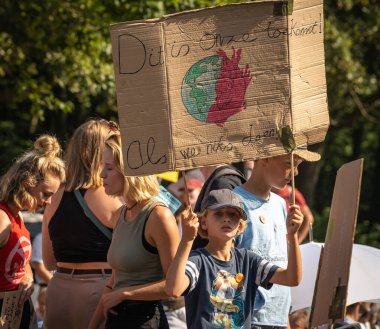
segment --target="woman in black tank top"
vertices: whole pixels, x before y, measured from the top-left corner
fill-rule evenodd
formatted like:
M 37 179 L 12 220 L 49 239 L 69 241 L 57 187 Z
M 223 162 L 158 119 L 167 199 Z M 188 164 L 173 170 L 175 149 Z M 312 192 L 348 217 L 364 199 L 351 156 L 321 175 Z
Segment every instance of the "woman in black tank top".
M 107 314 L 106 329 L 128 328 L 169 328 L 161 302 L 167 296 L 164 291 L 165 276 L 170 264 L 173 259 L 179 243 L 179 234 L 175 218 L 168 208 L 154 200 L 159 191 L 159 186 L 155 176 L 133 177 L 124 177 L 123 159 L 122 161 L 120 135 L 115 133 L 107 139 L 102 162 L 103 168 L 101 175 L 103 179 L 105 190 L 109 195 L 125 197 L 126 203 L 115 226 L 112 240 L 108 255 L 108 260 L 114 271 L 103 294 L 97 310 L 88 329 L 94 329 L 104 318 L 103 314 Z
M 105 193 L 100 176 L 101 157 L 106 137 L 112 129 L 117 128 L 114 124 L 102 119 L 88 121 L 76 129 L 69 143 L 66 153 L 66 185 L 60 188 L 50 206 L 46 208 L 43 221 L 43 260 L 48 269 L 56 271 L 48 286 L 46 300 L 46 313 L 44 323 L 44 328 L 51 329 L 83 329 L 87 327 L 105 286 L 112 272 L 107 262 L 107 254 L 111 239 L 104 234 L 111 233 L 114 219 L 123 203 L 121 198 L 112 198 Z M 83 207 L 89 208 L 84 211 Z

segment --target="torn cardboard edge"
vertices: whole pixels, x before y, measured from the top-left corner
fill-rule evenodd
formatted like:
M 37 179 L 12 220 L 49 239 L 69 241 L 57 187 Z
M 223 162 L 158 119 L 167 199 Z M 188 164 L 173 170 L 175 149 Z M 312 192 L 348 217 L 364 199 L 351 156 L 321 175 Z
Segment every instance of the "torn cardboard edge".
M 292 53 L 289 35 L 305 37 L 320 33 L 319 42 L 322 48 L 322 55 L 323 62 L 323 39 L 322 22 L 323 6 L 319 6 L 321 11 L 314 22 L 305 22 L 307 28 L 303 28 L 291 19 L 291 27 L 289 19 L 285 19 L 286 25 L 282 28 L 272 25 L 270 33 L 279 37 L 284 37 L 288 52 L 284 59 L 287 63 L 284 67 L 288 71 L 283 77 L 288 76 L 288 87 L 285 87 L 285 81 L 276 84 L 276 88 L 289 88 L 289 95 L 282 100 L 277 96 L 271 94 L 272 101 L 276 102 L 277 109 L 283 101 L 290 103 L 285 105 L 283 114 L 289 118 L 268 125 L 261 116 L 257 122 L 240 115 L 240 126 L 235 124 L 235 120 L 226 121 L 225 128 L 220 129 L 209 124 L 204 126 L 201 122 L 195 121 L 197 127 L 191 127 L 194 123 L 189 113 L 183 112 L 187 116 L 180 117 L 176 114 L 181 106 L 183 111 L 184 104 L 180 105 L 181 94 L 171 87 L 173 72 L 182 76 L 187 73 L 177 72 L 177 67 L 180 71 L 190 60 L 197 61 L 196 55 L 174 65 L 175 59 L 169 57 L 167 46 L 177 41 L 173 36 L 178 36 L 180 41 L 183 25 L 179 23 L 179 30 L 171 29 L 162 23 L 168 24 L 172 28 L 176 18 L 186 18 L 186 23 L 199 17 L 189 18 L 191 14 L 203 15 L 207 21 L 206 13 L 212 14 L 226 7 L 231 8 L 246 9 L 253 5 L 262 5 L 275 4 L 283 6 L 288 3 L 283 1 L 271 1 L 228 5 L 179 13 L 150 20 L 116 24 L 110 27 L 114 50 L 116 41 L 120 44 L 120 34 L 122 33 L 132 40 L 129 33 L 133 29 L 140 33 L 147 26 L 151 34 L 153 26 L 157 31 L 159 49 L 163 67 L 161 75 L 163 84 L 162 93 L 167 95 L 161 101 L 166 110 L 163 116 L 169 118 L 165 129 L 163 123 L 151 122 L 142 120 L 137 123 L 136 119 L 146 112 L 145 108 L 131 116 L 132 112 L 139 103 L 139 97 L 131 101 L 130 92 L 138 94 L 148 89 L 139 82 L 137 88 L 126 86 L 132 82 L 121 74 L 120 66 L 122 55 L 119 47 L 118 58 L 114 57 L 115 69 L 119 64 L 119 71 L 115 70 L 118 100 L 119 118 L 124 145 L 123 151 L 126 165 L 126 175 L 141 175 L 164 172 L 170 170 L 185 170 L 190 168 L 249 160 L 285 154 L 286 152 L 281 146 L 276 136 L 279 122 L 292 125 L 297 145 L 314 144 L 323 140 L 328 127 L 328 119 L 324 65 L 322 68 L 321 81 L 317 81 L 318 88 L 301 90 L 305 87 L 301 72 L 292 72 L 292 66 L 297 71 L 298 57 L 292 59 Z M 309 108 L 313 109 L 310 113 L 302 114 L 301 119 L 293 118 L 292 113 L 294 107 L 300 115 L 309 91 L 311 96 Z M 255 97 L 245 98 L 246 102 L 264 112 L 268 107 L 265 103 L 260 106 L 260 99 Z M 183 123 L 186 119 L 195 138 L 193 142 L 189 142 L 193 137 L 187 133 Z M 147 136 L 141 139 L 139 135 L 142 129 L 148 132 L 154 132 L 157 136 Z M 297 101 L 293 104 L 291 92 L 294 88 L 294 96 L 301 95 L 301 102 Z M 226 47 L 226 55 L 232 60 L 231 48 Z M 148 84 L 155 80 L 145 72 Z M 245 130 L 246 135 L 238 138 L 241 142 L 234 137 Z M 297 13 L 297 3 L 304 5 L 302 1 L 294 1 L 295 13 Z M 145 56 L 145 61 L 149 54 L 149 60 L 156 55 L 153 51 Z M 149 91 L 155 90 L 159 94 L 158 85 L 154 88 L 148 87 Z M 269 82 L 264 80 L 260 85 L 262 89 Z M 180 81 L 174 79 L 174 85 L 180 87 Z M 322 1 L 312 1 L 314 5 L 321 5 Z M 251 65 L 257 65 L 260 69 L 260 63 L 250 61 Z M 305 73 L 310 76 L 310 70 L 307 66 Z M 159 140 L 164 134 L 168 134 L 163 141 Z M 181 53 L 183 39 L 180 43 L 179 54 Z M 304 17 L 302 16 L 299 24 L 304 24 Z M 168 41 L 166 36 L 167 32 L 172 39 Z M 151 44 L 144 47 L 144 52 Z M 118 33 L 118 40 L 114 39 Z M 201 136 L 204 141 L 199 142 Z M 138 79 L 133 79 L 134 84 Z M 231 135 L 235 140 L 230 140 Z M 314 39 L 310 39 L 313 45 Z M 289 111 L 287 115 L 286 105 Z M 202 135 L 201 131 L 207 134 Z
M 363 159 L 344 164 L 338 171 L 334 189 L 329 220 L 323 252 L 321 254 L 319 267 L 314 292 L 312 306 L 309 323 L 311 327 L 315 327 L 344 319 L 347 300 L 348 284 L 350 276 L 350 265 L 358 212 L 363 166 Z
M 150 24 L 154 24 L 164 22 L 169 19 L 170 19 L 191 13 L 194 13 L 208 11 L 212 11 L 218 8 L 232 8 L 238 6 L 240 7 L 245 6 L 249 6 L 253 3 L 246 2 L 241 3 L 237 3 L 227 4 L 217 6 L 213 6 L 205 8 L 193 9 L 176 13 L 160 16 L 162 17 L 156 18 L 144 19 L 114 23 L 109 26 L 111 31 L 116 29 L 120 26 L 129 25 L 134 25 L 143 24 L 141 25 Z M 256 1 L 256 3 L 270 2 L 274 3 L 273 10 L 273 16 L 287 16 L 292 14 L 293 10 L 293 4 L 294 0 L 288 0 L 290 1 L 282 0 L 278 0 L 268 1 L 262 0 L 264 1 Z

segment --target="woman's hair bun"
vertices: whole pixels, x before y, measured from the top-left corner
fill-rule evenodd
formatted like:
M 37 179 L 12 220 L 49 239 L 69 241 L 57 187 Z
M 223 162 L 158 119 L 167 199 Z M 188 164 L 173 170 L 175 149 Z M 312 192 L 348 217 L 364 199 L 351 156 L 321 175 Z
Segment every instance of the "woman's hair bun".
M 61 152 L 61 147 L 56 137 L 55 137 L 51 135 L 44 134 L 39 137 L 34 143 L 34 149 L 40 154 L 44 156 L 48 156 L 55 157 L 59 156 Z

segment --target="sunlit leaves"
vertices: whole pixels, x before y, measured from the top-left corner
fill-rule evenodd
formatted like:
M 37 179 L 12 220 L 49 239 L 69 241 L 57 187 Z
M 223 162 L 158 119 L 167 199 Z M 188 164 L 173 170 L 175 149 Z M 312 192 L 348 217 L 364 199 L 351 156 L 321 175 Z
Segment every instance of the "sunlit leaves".
M 289 153 L 291 153 L 296 147 L 296 143 L 290 126 L 288 125 L 284 127 L 281 127 L 278 131 L 278 136 L 285 150 Z

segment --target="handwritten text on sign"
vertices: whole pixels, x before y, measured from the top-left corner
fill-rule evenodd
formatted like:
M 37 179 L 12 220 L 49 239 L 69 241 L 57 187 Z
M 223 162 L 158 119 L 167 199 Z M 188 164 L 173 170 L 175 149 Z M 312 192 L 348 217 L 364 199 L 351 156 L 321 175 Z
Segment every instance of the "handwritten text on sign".
M 132 67 L 128 57 L 121 52 L 121 47 L 119 47 L 119 74 L 136 74 L 142 70 L 144 66 L 155 67 L 164 64 L 164 49 L 162 45 L 157 48 L 152 48 L 142 40 L 133 34 L 123 34 L 119 36 L 119 43 L 127 43 L 129 47 L 133 47 L 137 49 L 139 54 L 139 62 Z M 203 50 L 208 50 L 232 46 L 238 43 L 251 43 L 257 40 L 253 33 L 248 32 L 238 35 L 223 35 L 210 32 L 204 32 L 203 36 L 195 44 Z M 289 29 L 276 28 L 273 22 L 269 22 L 267 27 L 263 30 L 267 33 L 268 38 L 276 38 L 287 35 L 291 37 L 301 37 L 319 33 L 322 33 L 322 18 L 320 13 L 319 20 L 315 20 L 313 23 L 306 26 L 300 26 L 300 24 L 292 19 Z M 166 45 L 166 55 L 172 58 L 185 57 L 191 53 L 191 47 L 194 43 L 175 43 Z
M 127 159 L 131 159 L 127 163 L 128 167 L 132 169 L 138 169 L 145 165 L 149 164 L 154 165 L 167 163 L 167 154 L 159 154 L 155 151 L 156 143 L 155 139 L 150 136 L 144 146 L 142 146 L 140 141 L 135 141 L 129 144 L 128 148 L 126 149 L 127 155 Z M 179 151 L 184 160 L 188 160 L 203 155 L 213 155 L 221 153 L 227 153 L 233 151 L 234 145 L 226 140 L 222 135 L 216 140 L 214 140 L 207 143 L 196 146 L 187 147 Z M 240 144 L 243 146 L 254 150 L 259 145 L 263 144 L 264 139 L 272 137 L 277 139 L 277 131 L 274 129 L 265 130 L 262 134 L 255 134 L 253 130 L 253 125 L 250 125 L 249 133 L 241 139 Z M 128 157 L 129 152 L 132 152 L 133 157 Z M 140 155 L 136 159 L 136 152 Z
M 160 19 L 116 24 L 111 29 L 120 125 L 122 129 L 123 155 L 127 175 L 146 175 L 171 170 L 181 170 L 204 166 L 284 154 L 284 150 L 277 136 L 277 129 L 285 125 L 293 125 L 296 141 L 314 143 L 322 141 L 328 125 L 323 43 L 323 0 L 295 1 L 290 15 L 274 10 L 285 3 L 276 0 L 272 2 L 249 3 L 218 7 L 166 16 Z M 310 108 L 305 111 L 306 102 Z

